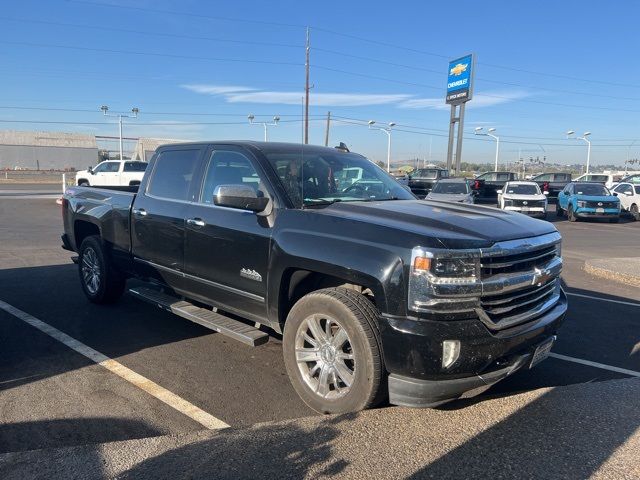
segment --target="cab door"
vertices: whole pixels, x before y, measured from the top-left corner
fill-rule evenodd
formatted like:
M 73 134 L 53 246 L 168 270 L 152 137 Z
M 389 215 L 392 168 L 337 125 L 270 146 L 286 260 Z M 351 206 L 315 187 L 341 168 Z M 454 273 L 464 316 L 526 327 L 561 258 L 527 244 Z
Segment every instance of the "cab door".
M 221 185 L 243 185 L 252 187 L 258 196 L 269 196 L 274 199 L 264 173 L 251 152 L 237 146 L 215 145 L 207 152 L 202 175 L 202 186 L 194 202 L 188 207 L 185 234 L 185 283 L 190 295 L 197 299 L 258 321 L 266 318 L 267 275 L 272 228 L 268 220 L 251 211 L 214 205 L 213 197 L 217 187 Z
M 568 184 L 558 195 L 558 204 L 563 210 L 567 210 L 568 208 L 569 201 L 569 197 L 571 194 L 573 188 L 573 184 Z
M 141 276 L 152 279 L 167 285 L 177 291 L 182 291 L 184 286 L 184 262 L 185 220 L 189 204 L 193 199 L 198 187 L 195 177 L 204 148 L 196 145 L 166 148 L 158 153 L 153 163 L 151 174 L 144 191 L 139 191 L 132 206 L 131 222 L 132 251 L 137 272 Z

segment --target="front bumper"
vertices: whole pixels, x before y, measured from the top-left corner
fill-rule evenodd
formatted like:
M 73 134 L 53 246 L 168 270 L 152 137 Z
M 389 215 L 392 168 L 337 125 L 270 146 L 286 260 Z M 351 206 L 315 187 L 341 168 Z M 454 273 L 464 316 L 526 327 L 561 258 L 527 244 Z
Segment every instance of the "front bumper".
M 391 404 L 418 407 L 432 407 L 458 398 L 472 391 L 476 394 L 515 372 L 527 364 L 531 354 L 538 345 L 557 333 L 566 313 L 568 301 L 563 291 L 554 307 L 538 317 L 526 323 L 500 331 L 492 331 L 478 319 L 456 320 L 448 321 L 391 317 L 382 317 L 379 321 L 386 367 L 389 373 L 389 395 Z M 448 370 L 442 367 L 442 341 L 455 339 L 461 342 L 460 357 Z
M 619 209 L 606 209 L 602 212 L 596 212 L 596 209 L 583 207 L 584 208 L 579 208 L 574 211 L 575 215 L 580 218 L 602 218 L 617 217 L 621 214 Z
M 532 207 L 523 212 L 523 207 L 512 207 L 508 206 L 504 208 L 505 211 L 509 211 L 519 213 L 533 217 L 542 217 L 546 216 L 546 207 Z

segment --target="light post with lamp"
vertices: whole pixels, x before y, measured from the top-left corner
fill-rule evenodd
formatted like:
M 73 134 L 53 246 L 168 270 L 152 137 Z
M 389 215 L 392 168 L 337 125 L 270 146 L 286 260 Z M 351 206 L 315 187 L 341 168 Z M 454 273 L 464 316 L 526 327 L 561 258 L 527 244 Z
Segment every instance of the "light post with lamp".
M 387 135 L 388 139 L 387 152 L 387 172 L 390 172 L 390 168 L 391 146 L 391 132 L 392 128 L 397 124 L 393 122 L 388 123 L 388 127 L 372 127 L 376 122 L 373 120 L 369 120 L 368 123 L 369 129 L 377 129 L 383 132 Z

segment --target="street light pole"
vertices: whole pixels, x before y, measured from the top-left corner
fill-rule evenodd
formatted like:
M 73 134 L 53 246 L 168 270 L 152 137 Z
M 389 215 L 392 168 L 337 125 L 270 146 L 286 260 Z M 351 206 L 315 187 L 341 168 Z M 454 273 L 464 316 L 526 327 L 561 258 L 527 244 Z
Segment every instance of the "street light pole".
M 481 133 L 484 127 L 475 127 L 475 135 L 481 135 L 488 136 L 496 140 L 496 149 L 494 167 L 494 171 L 498 171 L 499 150 L 500 142 L 500 138 L 492 133 L 497 130 L 494 128 L 489 128 L 487 133 Z
M 391 146 L 391 132 L 392 128 L 396 125 L 394 122 L 390 122 L 387 127 L 377 127 L 376 129 L 380 130 L 386 134 L 388 138 L 387 153 L 387 172 L 390 172 L 390 168 Z M 368 122 L 369 128 L 370 130 L 375 123 L 374 120 Z
M 139 112 L 138 108 L 134 107 L 131 109 L 132 115 L 127 115 L 122 113 L 118 113 L 117 115 L 108 114 L 109 107 L 106 105 L 102 105 L 101 108 L 104 116 L 113 117 L 118 117 L 119 131 L 119 159 L 123 161 L 123 118 L 137 118 Z
M 278 116 L 274 116 L 273 119 L 273 123 L 262 122 L 254 123 L 255 116 L 253 114 L 249 114 L 247 118 L 248 118 L 250 124 L 255 125 L 262 125 L 264 129 L 264 141 L 267 142 L 268 140 L 268 126 L 277 126 L 280 119 L 280 117 Z
M 586 172 L 584 173 L 588 174 L 589 172 L 590 165 L 591 143 L 589 139 L 587 138 L 592 134 L 589 131 L 584 133 L 582 137 L 578 137 L 575 139 L 580 140 L 582 140 L 586 142 L 588 146 L 587 155 L 586 168 Z M 566 131 L 567 139 L 573 138 L 574 137 L 570 137 L 575 133 L 573 130 Z

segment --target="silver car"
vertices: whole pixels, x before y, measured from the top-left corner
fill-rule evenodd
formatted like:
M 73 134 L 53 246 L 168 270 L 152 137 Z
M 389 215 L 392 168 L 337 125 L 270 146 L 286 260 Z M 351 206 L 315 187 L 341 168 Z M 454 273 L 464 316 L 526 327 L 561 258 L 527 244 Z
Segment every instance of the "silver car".
M 429 200 L 438 200 L 464 203 L 473 204 L 475 192 L 470 187 L 466 179 L 460 178 L 449 178 L 439 180 L 425 198 Z

